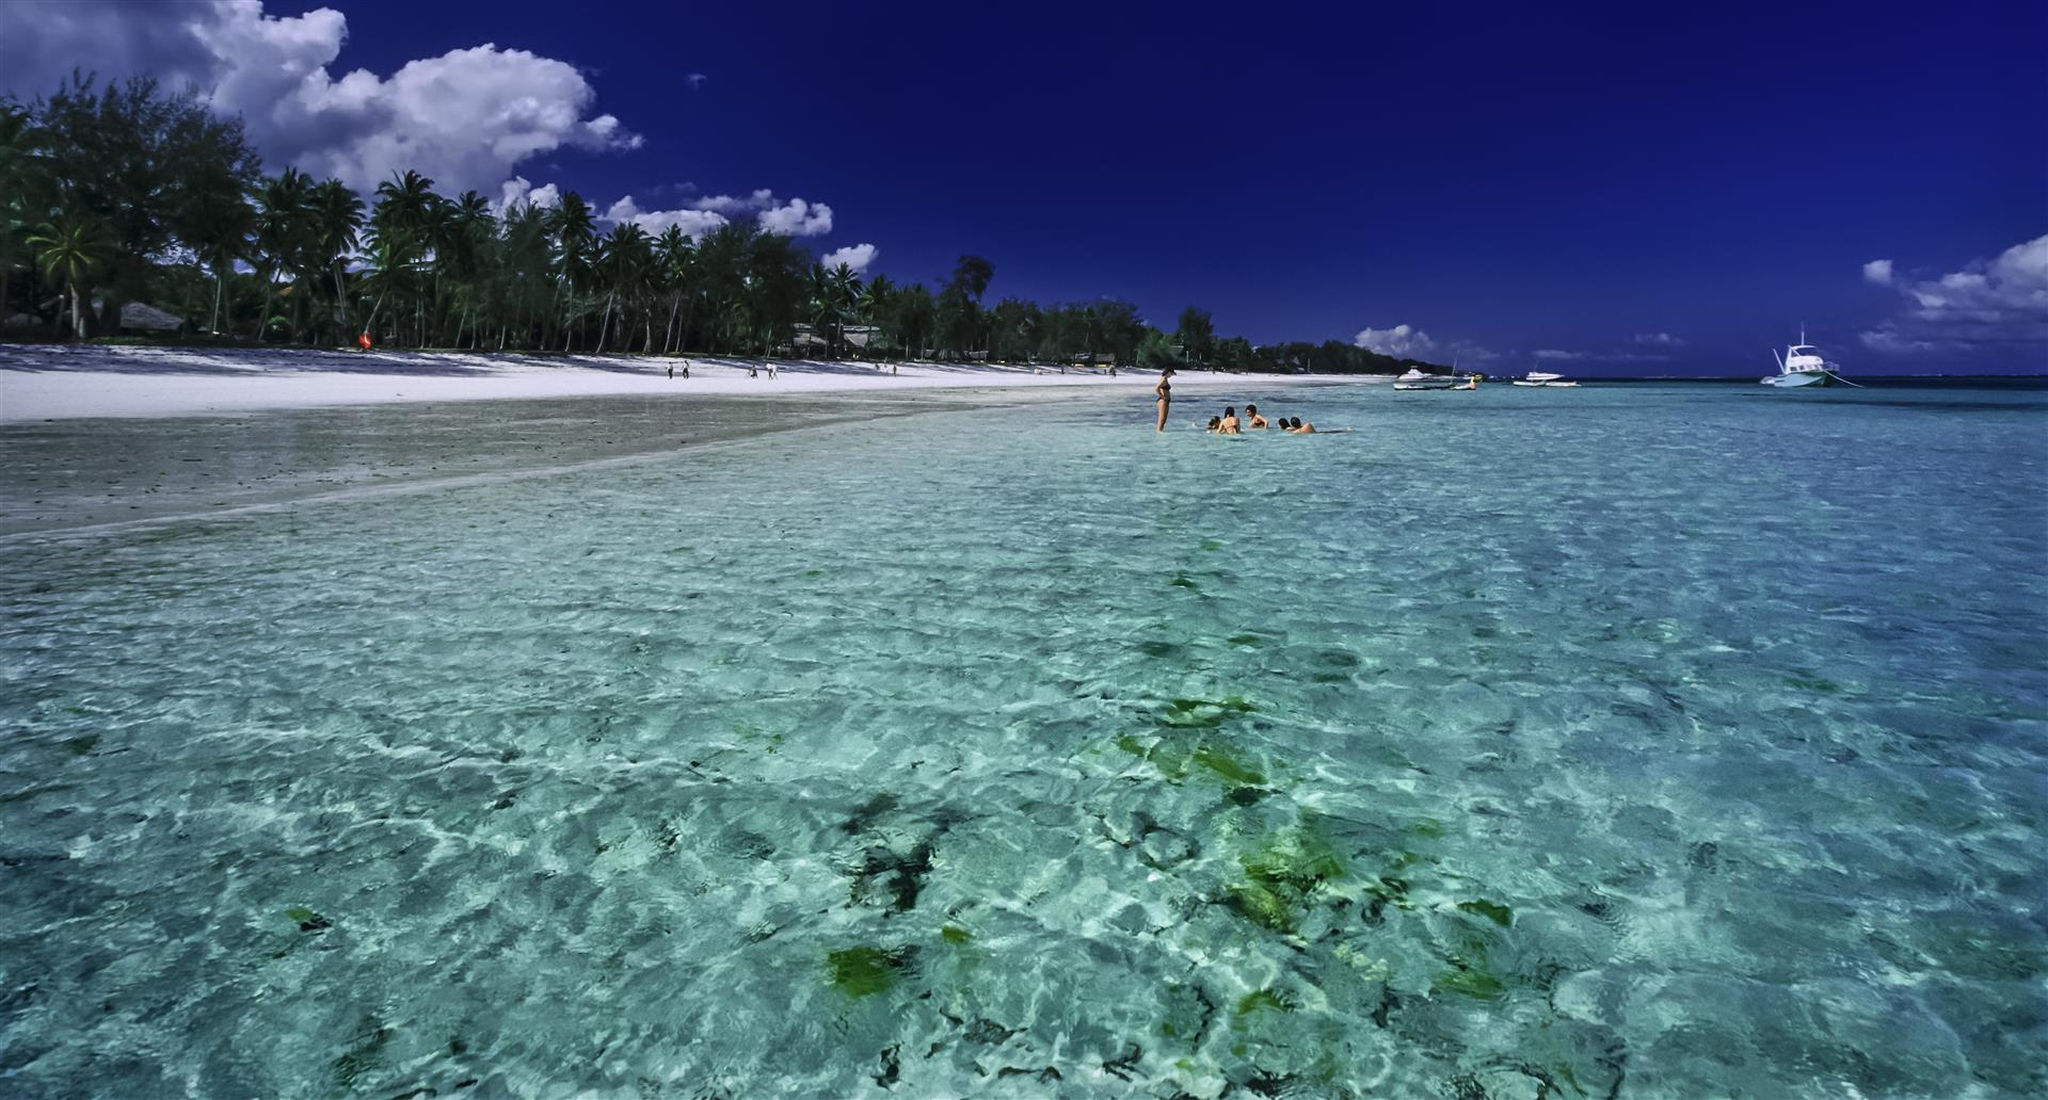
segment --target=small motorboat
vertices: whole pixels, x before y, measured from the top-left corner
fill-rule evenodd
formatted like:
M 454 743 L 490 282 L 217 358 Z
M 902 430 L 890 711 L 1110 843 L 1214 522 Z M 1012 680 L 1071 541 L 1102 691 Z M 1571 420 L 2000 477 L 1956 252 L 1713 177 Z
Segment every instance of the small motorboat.
M 1581 384 L 1576 381 L 1568 380 L 1556 373 L 1531 371 L 1522 379 L 1514 380 L 1512 385 L 1523 387 L 1558 388 L 1576 388 Z
M 1400 391 L 1439 390 L 1476 390 L 1478 375 L 1461 378 L 1454 374 L 1433 374 L 1424 372 L 1417 368 L 1412 368 L 1394 380 L 1393 389 Z

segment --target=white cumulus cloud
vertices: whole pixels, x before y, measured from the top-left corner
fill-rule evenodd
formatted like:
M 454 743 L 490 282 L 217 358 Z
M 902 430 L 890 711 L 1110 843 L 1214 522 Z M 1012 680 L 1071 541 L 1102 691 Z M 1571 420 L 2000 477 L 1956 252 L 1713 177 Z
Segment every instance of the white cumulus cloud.
M 870 243 L 862 243 L 840 248 L 827 253 L 821 259 L 821 264 L 828 270 L 844 265 L 856 273 L 863 273 L 880 254 L 876 246 Z
M 1893 280 L 1893 262 L 1889 259 L 1877 259 L 1865 263 L 1862 267 L 1864 281 L 1877 285 L 1890 285 Z
M 604 219 L 614 222 L 631 221 L 656 235 L 672 225 L 681 227 L 685 233 L 695 239 L 737 219 L 753 217 L 762 231 L 787 236 L 816 236 L 831 232 L 834 216 L 829 205 L 796 198 L 783 202 L 769 189 L 758 189 L 745 196 L 721 195 L 698 197 L 678 209 L 642 210 L 630 194 L 620 199 L 604 212 Z
M 680 228 L 686 236 L 695 240 L 728 223 L 729 219 L 716 211 L 693 208 L 641 211 L 630 194 L 613 203 L 602 216 L 604 220 L 616 223 L 629 222 L 636 224 L 652 235 L 659 235 L 672 226 Z
M 216 0 L 210 3 L 168 1 L 68 5 L 0 4 L 0 83 L 23 96 L 48 92 L 76 65 L 112 79 L 138 74 L 157 75 L 174 87 L 192 86 L 217 111 L 242 115 L 251 141 L 273 166 L 287 164 L 367 190 L 396 171 L 418 169 L 444 191 L 491 190 L 524 160 L 566 147 L 600 150 L 636 148 L 641 142 L 612 115 L 591 113 L 596 93 L 575 66 L 526 51 L 486 44 L 409 62 L 387 77 L 359 69 L 337 76 L 330 70 L 347 38 L 346 18 L 329 7 L 287 17 L 268 15 L 260 0 Z
M 1940 346 L 1931 341 L 1917 340 L 1902 336 L 1894 330 L 1882 328 L 1861 333 L 1859 339 L 1863 346 L 1877 352 L 1888 354 L 1910 354 L 1936 350 Z
M 1387 329 L 1364 328 L 1354 336 L 1354 345 L 1380 354 L 1401 358 L 1418 358 L 1435 350 L 1435 342 L 1426 333 L 1407 324 L 1399 324 Z
M 2014 245 L 1993 258 L 1971 262 L 1961 270 L 1930 277 L 1900 276 L 1889 261 L 1881 261 L 1887 284 L 1900 293 L 1904 310 L 1899 316 L 1860 336 L 1864 345 L 1879 352 L 1904 353 L 1944 350 L 1999 350 L 2039 357 L 2048 341 L 2048 234 Z M 1865 277 L 1869 279 L 1872 265 L 1865 265 Z
M 1586 359 L 1587 353 L 1556 349 L 1538 349 L 1531 353 L 1534 359 L 1549 361 L 1566 361 Z
M 1666 348 L 1674 348 L 1683 346 L 1686 341 L 1669 333 L 1663 332 L 1639 333 L 1634 336 L 1634 343 L 1641 345 Z
M 561 201 L 558 185 L 551 183 L 535 188 L 525 177 L 513 177 L 500 184 L 500 199 L 495 208 L 500 215 L 515 205 L 527 204 L 544 208 L 556 206 Z
M 758 213 L 778 205 L 778 201 L 770 189 L 759 189 L 744 197 L 737 197 L 730 195 L 720 195 L 700 197 L 691 204 L 694 209 L 717 212 L 728 216 Z
M 786 203 L 770 207 L 760 212 L 758 219 L 761 229 L 765 232 L 788 236 L 805 237 L 822 235 L 831 231 L 833 223 L 832 209 L 824 203 L 807 203 L 803 198 L 793 198 Z

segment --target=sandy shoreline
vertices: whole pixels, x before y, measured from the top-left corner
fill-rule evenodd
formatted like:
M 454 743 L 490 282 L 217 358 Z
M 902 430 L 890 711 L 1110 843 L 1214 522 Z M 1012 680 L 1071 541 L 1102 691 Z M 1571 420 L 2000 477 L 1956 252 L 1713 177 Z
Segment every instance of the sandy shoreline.
M 80 534 L 335 498 L 533 475 L 596 463 L 690 458 L 712 444 L 786 431 L 941 411 L 1105 398 L 1129 404 L 1134 428 L 1149 428 L 1154 373 L 1123 371 L 1117 375 L 981 365 L 899 364 L 895 374 L 864 363 L 778 362 L 775 379 L 736 360 L 691 359 L 691 379 L 667 377 L 670 359 L 496 356 L 444 353 L 0 345 L 0 460 L 11 473 L 0 484 L 0 546 L 70 531 Z M 1190 373 L 1176 377 L 1176 425 L 1225 405 L 1276 398 L 1279 387 L 1354 378 Z
M 924 389 L 1069 387 L 1142 393 L 1154 385 L 1154 372 L 1125 370 L 1112 377 L 1102 373 L 981 364 L 778 361 L 773 379 L 755 363 L 715 358 L 689 359 L 691 378 L 680 377 L 682 361 L 647 357 L 533 356 L 489 353 L 39 345 L 0 345 L 0 424 L 86 418 L 168 417 L 346 406 L 607 396 L 771 396 L 784 394 L 885 393 Z M 1237 374 L 1190 371 L 1176 377 L 1177 387 L 1228 390 L 1256 401 L 1256 391 L 1279 385 L 1372 381 L 1348 376 Z

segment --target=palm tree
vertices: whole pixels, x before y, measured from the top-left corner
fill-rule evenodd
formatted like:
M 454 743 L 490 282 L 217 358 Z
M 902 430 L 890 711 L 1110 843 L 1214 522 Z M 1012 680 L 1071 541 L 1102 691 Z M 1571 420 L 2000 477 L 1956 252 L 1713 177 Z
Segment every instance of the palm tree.
M 312 188 L 309 203 L 313 211 L 314 244 L 308 255 L 309 262 L 331 274 L 334 294 L 333 319 L 345 336 L 349 326 L 348 296 L 346 289 L 346 263 L 359 244 L 359 232 L 364 223 L 364 205 L 354 191 L 339 180 L 329 179 Z
M 363 328 L 365 335 L 373 333 L 376 318 L 384 302 L 395 293 L 401 297 L 412 290 L 421 261 L 417 258 L 421 248 L 410 230 L 393 226 L 375 233 L 363 258 L 366 264 L 361 277 L 367 290 L 374 292 L 376 296 Z
M 117 244 L 108 226 L 98 219 L 71 217 L 58 224 L 46 223 L 26 242 L 36 250 L 38 264 L 45 278 L 60 288 L 68 290 L 75 338 L 83 340 L 87 335 L 87 314 L 84 307 L 85 292 L 91 277 L 109 264 L 116 254 Z
M 188 232 L 192 239 L 188 242 L 203 264 L 212 268 L 217 283 L 208 331 L 218 335 L 221 329 L 224 288 L 236 262 L 249 256 L 250 239 L 257 227 L 257 214 L 239 190 L 218 190 L 209 193 L 195 204 Z
M 1015 298 L 1004 298 L 988 314 L 991 327 L 991 357 L 1013 361 L 1019 358 L 1028 357 L 1038 325 L 1039 311 L 1029 302 Z
M 388 266 L 382 267 L 388 281 L 379 296 L 380 303 L 393 289 L 412 294 L 420 343 L 424 345 L 424 301 L 415 284 L 419 262 L 432 247 L 441 220 L 441 208 L 445 201 L 432 191 L 432 180 L 411 169 L 377 185 L 377 200 L 369 221 Z M 392 245 L 403 245 L 403 254 L 391 251 Z
M 843 332 L 845 324 L 855 316 L 854 312 L 860 289 L 860 282 L 848 265 L 842 263 L 829 270 L 818 264 L 813 265 L 810 277 L 811 307 L 814 327 L 825 338 L 828 358 L 837 359 L 843 352 Z
M 895 296 L 894 318 L 906 353 L 913 359 L 922 357 L 936 318 L 937 305 L 929 289 L 918 282 Z
M 578 193 L 572 191 L 563 195 L 548 217 L 549 228 L 553 237 L 557 309 L 563 313 L 563 351 L 569 350 L 571 325 L 582 313 L 575 294 L 588 284 L 596 238 L 594 213 Z
M 718 227 L 698 241 L 696 249 L 696 269 L 711 328 L 707 345 L 712 351 L 729 352 L 736 349 L 735 336 L 745 315 L 744 300 L 748 290 L 747 268 L 754 238 L 759 233 L 751 221 L 737 221 Z
M 507 208 L 503 220 L 503 233 L 497 244 L 504 294 L 498 344 L 501 351 L 510 341 L 512 332 L 517 331 L 519 347 L 534 347 L 536 326 L 544 337 L 554 311 L 552 278 L 553 254 L 547 212 L 526 202 Z
M 257 270 L 265 285 L 265 295 L 255 334 L 259 344 L 271 325 L 270 309 L 275 296 L 279 279 L 287 272 L 297 272 L 304 267 L 303 255 L 313 249 L 317 228 L 311 205 L 311 182 L 307 175 L 288 167 L 282 175 L 268 181 L 257 193 L 255 219 L 255 253 Z
M 378 201 L 371 223 L 379 229 L 389 224 L 417 230 L 426 224 L 436 195 L 432 190 L 433 180 L 412 169 L 379 184 L 375 191 Z
M 655 242 L 657 284 L 670 295 L 671 306 L 663 343 L 664 354 L 672 351 L 671 340 L 679 347 L 682 335 L 677 330 L 677 320 L 685 294 L 690 292 L 696 258 L 694 245 L 678 226 L 670 225 Z M 683 327 L 688 328 L 688 316 L 683 316 Z
M 606 305 L 596 348 L 596 354 L 602 354 L 614 304 L 622 295 L 630 306 L 637 298 L 652 260 L 651 241 L 638 224 L 631 222 L 621 222 L 599 243 L 596 256 L 596 272 L 600 281 L 607 289 Z
M 747 314 L 752 336 L 761 355 L 767 358 L 775 345 L 788 339 L 805 300 L 805 254 L 788 236 L 764 232 L 753 237 L 744 271 L 745 275 Z
M 868 281 L 858 300 L 857 306 L 858 312 L 864 323 L 872 327 L 875 335 L 888 335 L 894 328 L 894 310 L 896 290 L 886 276 L 878 275 Z M 875 349 L 875 337 L 871 334 L 869 344 L 870 353 Z
M 37 196 L 44 191 L 47 174 L 36 157 L 40 138 L 28 109 L 9 101 L 0 101 L 0 321 L 9 315 L 8 290 L 10 276 L 27 252 L 26 242 L 27 230 L 49 213 Z
M 462 303 L 462 314 L 455 331 L 453 344 L 459 347 L 464 329 L 469 327 L 472 314 L 484 295 L 484 285 L 497 238 L 496 223 L 488 201 L 476 191 L 470 189 L 448 206 L 442 245 L 437 252 L 437 273 L 445 271 Z

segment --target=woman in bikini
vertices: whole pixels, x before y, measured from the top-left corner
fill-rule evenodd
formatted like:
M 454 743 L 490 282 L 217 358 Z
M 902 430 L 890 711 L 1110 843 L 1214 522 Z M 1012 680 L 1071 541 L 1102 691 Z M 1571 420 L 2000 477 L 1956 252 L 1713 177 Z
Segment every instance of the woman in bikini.
M 1170 379 L 1175 373 L 1172 367 L 1163 368 L 1155 388 L 1157 415 L 1156 431 L 1164 432 L 1167 421 L 1170 403 Z

